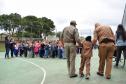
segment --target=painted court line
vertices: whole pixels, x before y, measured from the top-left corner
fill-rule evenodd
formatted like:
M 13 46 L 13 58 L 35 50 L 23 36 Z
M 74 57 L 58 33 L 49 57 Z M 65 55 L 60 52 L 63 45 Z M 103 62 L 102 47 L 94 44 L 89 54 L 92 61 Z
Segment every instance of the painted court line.
M 44 76 L 41 82 L 41 84 L 44 84 L 45 79 L 46 75 L 46 70 L 42 67 L 41 67 L 38 65 L 32 62 L 22 59 L 19 60 L 21 60 L 31 64 L 35 66 L 41 70 L 43 73 L 44 71 Z

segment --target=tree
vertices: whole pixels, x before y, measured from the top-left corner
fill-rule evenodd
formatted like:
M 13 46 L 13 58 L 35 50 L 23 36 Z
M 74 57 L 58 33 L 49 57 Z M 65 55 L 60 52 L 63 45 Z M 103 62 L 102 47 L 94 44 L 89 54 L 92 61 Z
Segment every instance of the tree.
M 34 33 L 38 30 L 34 28 L 37 28 L 35 26 L 37 25 L 35 24 L 37 20 L 38 20 L 36 16 L 27 16 L 23 18 L 22 23 L 23 26 L 25 31 L 30 33 L 30 34 L 32 38 L 33 34 Z M 35 31 L 33 31 L 33 30 L 34 30 Z
M 1 29 L 4 29 L 7 33 L 9 30 L 9 34 L 12 34 L 12 37 L 15 31 L 16 31 L 20 24 L 21 19 L 21 15 L 20 15 L 16 13 L 11 13 L 10 15 L 6 15 L 4 14 L 0 16 L 0 23 Z
M 24 28 L 25 26 L 25 31 L 30 32 L 31 33 L 31 37 L 32 36 L 37 34 L 37 36 L 40 36 L 43 31 L 44 35 L 49 36 L 47 35 L 52 34 L 53 29 L 54 31 L 55 26 L 52 20 L 45 17 L 41 18 L 38 18 L 34 16 L 27 16 L 23 18 L 24 21 L 23 22 Z
M 41 33 L 45 33 L 43 34 L 46 35 L 46 36 L 54 34 L 53 31 L 55 28 L 54 22 L 50 19 L 46 18 L 47 17 L 38 18 L 35 16 L 33 16 L 29 15 L 31 16 L 26 16 L 22 18 L 20 14 L 14 13 L 12 13 L 8 15 L 2 14 L 4 15 L 0 15 L 0 29 L 4 29 L 6 32 L 10 32 L 8 33 L 13 35 L 14 33 L 19 36 L 20 35 L 22 34 L 23 36 L 23 32 L 29 34 L 30 34 L 31 37 L 35 36 L 36 37 L 40 37 Z M 27 36 L 29 36 L 28 34 Z
M 0 25 L 1 27 L 0 28 L 5 30 L 7 33 L 9 30 L 9 34 L 11 30 L 10 28 L 10 24 L 9 15 L 6 15 L 4 14 L 0 16 Z
M 45 17 L 40 18 L 42 19 L 42 26 L 43 32 L 47 37 L 50 33 L 51 34 L 53 33 L 51 32 L 55 30 L 55 26 L 53 21 L 52 20 Z
M 20 15 L 16 13 L 12 13 L 9 15 L 10 19 L 11 24 L 10 22 L 12 35 L 12 37 L 15 31 L 19 31 L 19 30 L 21 23 L 21 15 Z

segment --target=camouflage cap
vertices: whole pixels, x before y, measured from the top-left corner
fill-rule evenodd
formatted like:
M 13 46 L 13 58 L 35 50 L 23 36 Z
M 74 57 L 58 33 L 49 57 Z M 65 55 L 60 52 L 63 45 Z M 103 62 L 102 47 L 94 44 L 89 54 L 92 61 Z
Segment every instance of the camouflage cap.
M 101 25 L 100 23 L 96 23 L 95 25 L 95 29 L 96 28 Z
M 70 23 L 70 24 L 74 24 L 77 25 L 75 20 L 72 20 Z

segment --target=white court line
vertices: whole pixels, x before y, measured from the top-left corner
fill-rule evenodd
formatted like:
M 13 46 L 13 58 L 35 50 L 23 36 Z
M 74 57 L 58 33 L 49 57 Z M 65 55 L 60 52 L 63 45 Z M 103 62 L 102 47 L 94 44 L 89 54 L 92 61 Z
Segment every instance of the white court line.
M 41 67 L 38 65 L 32 62 L 22 59 L 19 60 L 21 60 L 31 64 L 37 67 L 42 71 L 44 72 L 44 76 L 41 82 L 41 84 L 44 84 L 45 79 L 46 75 L 46 70 L 42 67 Z

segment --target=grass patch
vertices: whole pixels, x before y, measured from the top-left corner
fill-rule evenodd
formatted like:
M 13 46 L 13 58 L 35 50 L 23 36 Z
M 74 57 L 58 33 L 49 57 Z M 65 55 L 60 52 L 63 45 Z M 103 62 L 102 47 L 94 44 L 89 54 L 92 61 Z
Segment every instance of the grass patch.
M 5 52 L 5 46 L 4 42 L 0 42 L 0 52 Z

